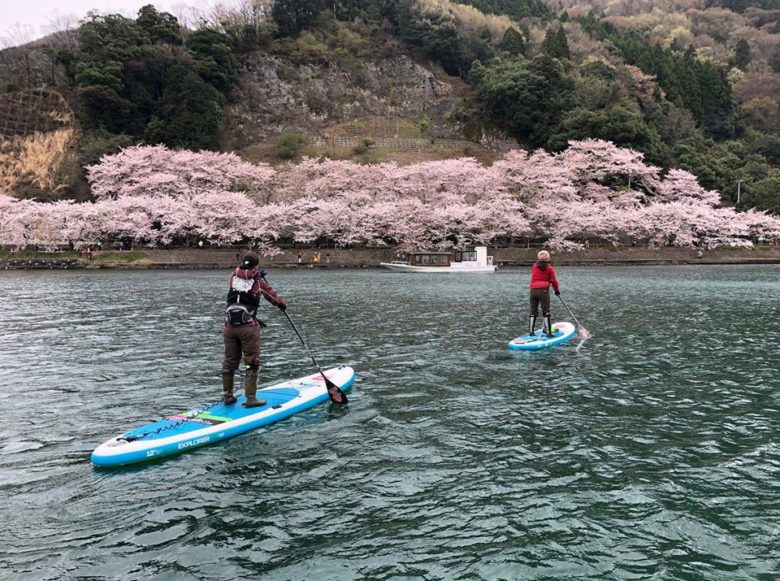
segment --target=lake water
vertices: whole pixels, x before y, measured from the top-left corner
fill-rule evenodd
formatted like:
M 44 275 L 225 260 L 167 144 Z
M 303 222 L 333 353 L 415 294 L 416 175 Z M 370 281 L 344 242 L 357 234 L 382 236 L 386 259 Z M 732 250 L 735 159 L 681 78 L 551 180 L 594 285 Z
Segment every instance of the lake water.
M 88 458 L 94 446 L 126 429 L 215 399 L 220 393 L 221 313 L 228 271 L 0 271 L 0 402 L 5 416 L 0 428 L 0 577 L 15 579 L 428 579 L 780 579 L 780 266 L 668 267 L 559 267 L 563 297 L 594 338 L 576 351 L 577 342 L 530 354 L 510 352 L 505 343 L 525 329 L 528 269 L 505 269 L 494 275 L 459 276 L 407 275 L 371 270 L 270 271 L 269 279 L 289 302 L 289 311 L 322 365 L 353 365 L 359 377 L 347 409 L 323 405 L 274 426 L 156 464 L 109 471 L 92 469 Z M 285 320 L 270 304 L 265 311 L 262 383 L 307 375 L 315 370 Z M 557 301 L 553 319 L 571 319 Z

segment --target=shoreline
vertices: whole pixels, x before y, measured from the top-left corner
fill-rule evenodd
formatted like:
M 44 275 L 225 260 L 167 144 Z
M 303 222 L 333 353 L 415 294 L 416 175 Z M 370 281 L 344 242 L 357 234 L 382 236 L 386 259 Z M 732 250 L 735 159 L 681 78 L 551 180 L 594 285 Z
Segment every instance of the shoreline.
M 90 259 L 72 252 L 50 253 L 43 252 L 5 253 L 0 257 L 0 270 L 111 269 L 218 269 L 233 268 L 246 248 L 212 249 L 178 248 L 123 251 L 96 251 Z M 700 251 L 695 248 L 593 247 L 571 252 L 553 252 L 553 262 L 556 266 L 645 265 L 703 264 L 710 265 L 747 264 L 780 264 L 780 245 L 764 245 L 751 248 L 718 248 Z M 398 258 L 395 250 L 370 248 L 354 249 L 287 249 L 274 256 L 261 256 L 261 264 L 267 268 L 381 268 L 380 262 L 389 262 Z M 532 264 L 540 247 L 499 247 L 489 248 L 488 253 L 499 267 L 524 267 Z

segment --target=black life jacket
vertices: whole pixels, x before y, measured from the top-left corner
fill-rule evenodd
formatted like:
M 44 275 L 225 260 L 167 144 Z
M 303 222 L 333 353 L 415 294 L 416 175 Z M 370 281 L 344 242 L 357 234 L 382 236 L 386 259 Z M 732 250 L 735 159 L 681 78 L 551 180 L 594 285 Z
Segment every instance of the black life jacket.
M 250 292 L 256 281 L 253 277 L 248 279 L 239 277 L 235 272 L 231 279 L 231 286 L 227 294 L 227 307 L 225 313 L 225 321 L 231 324 L 238 325 L 249 323 L 255 318 L 260 301 L 260 293 L 254 294 Z

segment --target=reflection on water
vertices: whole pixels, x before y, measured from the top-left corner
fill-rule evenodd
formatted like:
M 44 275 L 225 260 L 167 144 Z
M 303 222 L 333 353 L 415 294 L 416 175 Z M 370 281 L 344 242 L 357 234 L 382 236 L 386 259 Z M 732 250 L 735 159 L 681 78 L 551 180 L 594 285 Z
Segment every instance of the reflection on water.
M 3 495 L 0 564 L 11 578 L 222 579 L 776 579 L 779 573 L 780 471 L 777 343 L 780 338 L 780 267 L 660 267 L 558 268 L 564 298 L 594 337 L 577 352 L 575 341 L 543 352 L 514 353 L 504 344 L 525 328 L 527 271 L 506 269 L 494 275 L 451 277 L 340 270 L 274 271 L 268 276 L 290 304 L 290 312 L 322 365 L 351 364 L 360 376 L 346 410 L 323 405 L 277 425 L 161 463 L 107 472 L 91 469 L 88 455 L 96 445 L 124 429 L 217 398 L 221 352 L 220 318 L 227 272 L 0 272 L 0 400 L 6 415 L 0 427 L 0 489 Z M 309 374 L 312 366 L 283 317 L 269 305 L 264 314 L 263 382 Z M 561 303 L 554 304 L 554 319 L 568 319 Z

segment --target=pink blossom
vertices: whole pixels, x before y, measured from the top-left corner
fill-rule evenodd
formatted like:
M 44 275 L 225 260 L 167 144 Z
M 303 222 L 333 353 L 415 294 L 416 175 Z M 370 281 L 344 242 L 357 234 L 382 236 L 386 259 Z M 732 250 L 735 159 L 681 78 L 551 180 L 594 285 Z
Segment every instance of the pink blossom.
M 599 140 L 572 141 L 567 150 L 556 154 L 512 150 L 488 168 L 469 157 L 399 166 L 395 163 L 367 165 L 328 159 L 308 159 L 274 169 L 265 164 L 249 164 L 233 154 L 168 150 L 164 146 L 128 148 L 86 169 L 96 202 L 78 203 L 68 201 L 46 204 L 0 196 L 0 243 L 22 245 L 130 241 L 142 245 L 192 244 L 197 240 L 219 245 L 250 241 L 269 252 L 279 240 L 307 243 L 327 240 L 339 246 L 392 244 L 405 249 L 464 247 L 512 237 L 534 238 L 560 250 L 580 248 L 587 241 L 687 246 L 748 245 L 754 240 L 780 239 L 780 218 L 762 213 L 719 206 L 719 193 L 703 189 L 691 173 L 674 169 L 665 172 L 644 163 L 642 154 Z

